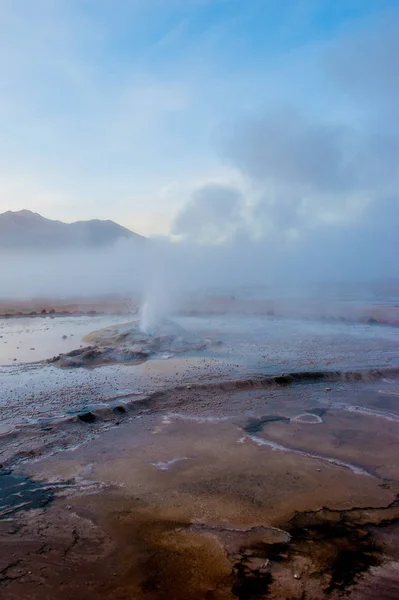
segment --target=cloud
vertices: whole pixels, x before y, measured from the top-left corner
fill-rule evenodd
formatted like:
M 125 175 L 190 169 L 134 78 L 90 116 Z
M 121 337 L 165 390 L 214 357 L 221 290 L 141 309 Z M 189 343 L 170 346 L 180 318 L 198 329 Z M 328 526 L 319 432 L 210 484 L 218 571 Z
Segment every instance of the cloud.
M 244 217 L 244 199 L 241 193 L 236 189 L 218 184 L 209 184 L 195 190 L 189 202 L 177 216 L 172 227 L 172 234 L 185 238 L 189 237 L 192 241 L 215 243 L 227 240 L 237 232 Z
M 339 189 L 353 185 L 355 175 L 346 156 L 350 150 L 346 144 L 351 132 L 342 127 L 331 125 L 320 125 L 307 119 L 294 109 L 278 109 L 261 116 L 242 120 L 226 141 L 225 146 L 226 157 L 237 167 L 254 180 L 269 182 L 284 182 L 291 185 L 296 185 L 303 189 L 322 192 L 326 190 Z
M 243 120 L 230 136 L 225 144 L 225 154 L 232 164 L 253 182 L 253 186 L 260 190 L 260 197 L 256 210 L 257 217 L 272 221 L 278 229 L 297 226 L 308 227 L 327 220 L 339 222 L 359 217 L 358 210 L 395 192 L 398 187 L 399 139 L 397 135 L 380 131 L 364 131 L 344 124 L 340 125 L 313 121 L 292 109 L 269 111 L 264 115 Z
M 399 87 L 397 58 L 399 54 L 399 28 L 390 15 L 372 25 L 343 32 L 339 39 L 315 49 L 320 52 L 319 64 L 333 92 L 330 102 L 313 114 L 310 88 L 307 107 L 295 102 L 295 93 L 290 104 L 271 106 L 237 118 L 224 129 L 220 144 L 223 158 L 232 170 L 247 181 L 247 190 L 238 205 L 219 199 L 217 194 L 209 193 L 213 186 L 197 191 L 176 219 L 174 232 L 180 232 L 193 240 L 220 239 L 226 242 L 223 261 L 229 257 L 236 270 L 257 276 L 244 262 L 261 265 L 264 277 L 276 280 L 289 278 L 294 281 L 333 279 L 364 279 L 399 275 L 397 260 L 399 245 L 397 230 L 399 222 L 399 130 L 395 117 Z M 239 190 L 231 185 L 227 196 L 232 199 Z M 340 102 L 340 111 L 334 111 L 334 101 Z

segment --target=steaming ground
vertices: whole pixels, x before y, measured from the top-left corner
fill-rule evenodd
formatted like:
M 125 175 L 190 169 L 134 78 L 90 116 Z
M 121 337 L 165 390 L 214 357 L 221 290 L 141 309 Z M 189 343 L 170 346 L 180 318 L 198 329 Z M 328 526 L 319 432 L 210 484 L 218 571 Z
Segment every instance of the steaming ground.
M 171 348 L 159 352 L 138 364 L 119 363 L 91 369 L 60 370 L 43 360 L 61 352 L 67 352 L 88 344 L 82 340 L 91 331 L 124 324 L 125 318 L 111 315 L 94 317 L 73 317 L 66 319 L 8 319 L 0 322 L 0 355 L 2 387 L 0 391 L 1 421 L 3 430 L 42 418 L 59 418 L 97 404 L 110 402 L 117 397 L 144 393 L 181 384 L 227 380 L 255 375 L 319 369 L 337 370 L 364 369 L 399 365 L 398 331 L 395 327 L 358 324 L 317 322 L 269 317 L 257 317 L 232 315 L 222 316 L 182 317 L 175 319 L 176 327 L 181 327 L 191 339 L 207 341 L 203 349 L 176 353 Z
M 399 473 L 395 457 L 399 449 L 399 334 L 395 325 L 318 320 L 235 313 L 236 301 L 225 314 L 204 312 L 147 325 L 144 331 L 126 315 L 9 317 L 0 321 L 0 410 L 0 592 L 5 600 L 20 598 L 110 600 L 115 598 L 220 600 L 300 597 L 365 600 L 377 581 L 383 600 L 397 597 L 399 492 Z M 54 355 L 61 356 L 54 363 L 47 360 Z

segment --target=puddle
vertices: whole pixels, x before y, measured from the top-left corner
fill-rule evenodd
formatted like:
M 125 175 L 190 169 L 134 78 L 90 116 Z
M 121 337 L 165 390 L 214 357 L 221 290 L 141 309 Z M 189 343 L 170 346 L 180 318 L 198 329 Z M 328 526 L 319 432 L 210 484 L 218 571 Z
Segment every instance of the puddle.
M 289 423 L 290 419 L 289 418 L 277 415 L 268 415 L 258 418 L 252 418 L 247 421 L 243 428 L 247 433 L 252 434 L 258 433 L 264 430 L 264 426 L 268 423 L 273 423 L 278 422 Z
M 10 471 L 6 471 L 0 470 L 0 520 L 9 518 L 17 512 L 46 507 L 54 498 L 54 487 L 47 484 L 38 482 L 24 476 L 14 474 Z
M 56 318 L 49 316 L 32 319 L 28 318 L 10 318 L 0 321 L 0 365 L 12 365 L 16 363 L 31 363 L 45 360 L 57 354 L 70 351 L 79 346 L 83 337 L 101 325 L 120 322 L 121 317 L 109 315 L 105 316 Z

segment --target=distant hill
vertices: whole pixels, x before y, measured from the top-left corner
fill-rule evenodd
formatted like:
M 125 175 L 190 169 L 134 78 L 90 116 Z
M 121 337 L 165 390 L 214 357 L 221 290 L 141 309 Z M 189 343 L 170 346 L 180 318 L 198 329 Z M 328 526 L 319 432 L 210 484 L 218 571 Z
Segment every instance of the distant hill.
M 10 211 L 0 214 L 0 250 L 41 250 L 46 249 L 51 250 L 100 247 L 109 246 L 121 239 L 130 239 L 138 243 L 143 243 L 147 239 L 110 220 L 100 220 L 78 221 L 70 224 L 45 218 L 38 214 L 27 210 L 22 210 L 17 212 Z

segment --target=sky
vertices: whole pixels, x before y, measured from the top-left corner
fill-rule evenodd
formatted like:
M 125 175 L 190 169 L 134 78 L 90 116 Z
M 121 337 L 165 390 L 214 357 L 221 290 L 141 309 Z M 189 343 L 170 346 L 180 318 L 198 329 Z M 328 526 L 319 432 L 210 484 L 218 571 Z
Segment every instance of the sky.
M 243 256 L 251 243 L 272 245 L 276 256 L 285 256 L 287 245 L 298 248 L 303 265 L 322 246 L 335 254 L 337 268 L 348 259 L 356 269 L 364 259 L 363 251 L 347 255 L 348 244 L 368 251 L 376 269 L 393 261 L 399 212 L 398 200 L 399 124 L 399 0 L 153 0 L 0 0 L 0 211 L 27 209 L 67 222 L 93 218 L 109 218 L 141 234 L 186 242 L 239 248 Z M 377 243 L 379 252 L 369 252 Z

